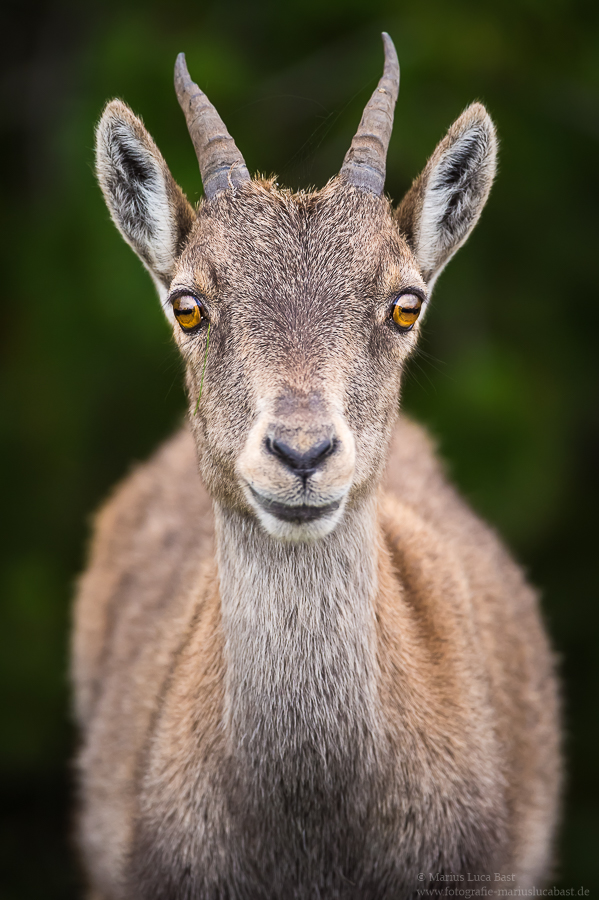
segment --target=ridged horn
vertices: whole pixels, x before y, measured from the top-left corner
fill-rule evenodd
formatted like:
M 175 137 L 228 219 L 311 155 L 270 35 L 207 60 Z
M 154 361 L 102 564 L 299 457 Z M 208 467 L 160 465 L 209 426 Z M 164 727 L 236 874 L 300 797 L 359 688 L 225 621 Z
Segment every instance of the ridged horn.
M 228 188 L 252 180 L 244 160 L 218 113 L 205 94 L 191 79 L 187 67 L 184 53 L 179 53 L 175 66 L 175 88 L 179 103 L 184 113 L 187 125 L 198 159 L 205 196 L 208 200 Z
M 393 42 L 388 34 L 383 31 L 382 36 L 384 45 L 385 57 L 384 71 L 377 88 L 365 108 L 358 129 L 344 160 L 340 174 L 347 183 L 380 196 L 384 191 L 387 152 L 393 125 L 393 115 L 399 89 L 400 72 L 397 55 Z

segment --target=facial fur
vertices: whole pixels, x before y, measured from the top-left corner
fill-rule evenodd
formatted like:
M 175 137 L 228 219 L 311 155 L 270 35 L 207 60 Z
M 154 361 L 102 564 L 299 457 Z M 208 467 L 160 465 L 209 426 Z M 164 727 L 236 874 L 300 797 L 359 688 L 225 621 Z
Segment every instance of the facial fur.
M 418 327 L 402 334 L 391 319 L 392 302 L 402 291 L 426 289 L 411 251 L 396 229 L 388 202 L 333 180 L 320 194 L 296 194 L 279 190 L 270 182 L 253 182 L 200 207 L 196 222 L 171 284 L 171 295 L 185 290 L 202 298 L 210 324 L 209 350 L 205 360 L 207 326 L 187 335 L 175 324 L 175 336 L 186 362 L 191 419 L 206 484 L 219 501 L 249 513 L 254 509 L 268 529 L 276 530 L 253 498 L 252 490 L 282 504 L 339 505 L 328 521 L 334 526 L 347 502 L 353 503 L 367 491 L 380 472 L 396 412 L 402 368 L 415 343 Z M 336 444 L 328 460 L 304 483 L 264 447 L 265 441 L 277 434 L 301 449 L 324 438 Z M 280 537 L 325 532 L 321 525 L 278 528 Z M 205 361 L 206 373 L 197 415 L 193 415 Z

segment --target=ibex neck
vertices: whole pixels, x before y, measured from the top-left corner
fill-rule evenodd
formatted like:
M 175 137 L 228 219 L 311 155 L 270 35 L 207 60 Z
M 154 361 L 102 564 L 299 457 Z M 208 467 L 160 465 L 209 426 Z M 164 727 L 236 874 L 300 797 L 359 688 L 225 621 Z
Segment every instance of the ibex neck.
M 284 543 L 270 537 L 257 522 L 220 509 L 216 511 L 218 556 L 224 633 L 226 726 L 232 752 L 263 760 L 265 756 L 281 760 L 308 752 L 327 761 L 338 754 L 347 760 L 355 754 L 356 743 L 369 745 L 379 728 L 376 687 L 378 681 L 374 636 L 374 600 L 377 589 L 377 540 L 376 505 L 373 498 L 357 510 L 347 510 L 341 523 L 332 534 L 313 544 Z

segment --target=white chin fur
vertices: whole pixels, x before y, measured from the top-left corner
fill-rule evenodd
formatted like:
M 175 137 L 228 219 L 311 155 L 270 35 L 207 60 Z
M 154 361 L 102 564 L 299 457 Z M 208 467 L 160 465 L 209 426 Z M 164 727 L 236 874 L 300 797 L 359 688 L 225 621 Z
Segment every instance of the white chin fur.
M 319 519 L 309 522 L 298 524 L 282 520 L 265 510 L 252 500 L 251 503 L 262 526 L 273 537 L 280 540 L 290 542 L 314 542 L 331 533 L 337 525 L 342 517 L 345 504 L 345 497 L 337 509 Z

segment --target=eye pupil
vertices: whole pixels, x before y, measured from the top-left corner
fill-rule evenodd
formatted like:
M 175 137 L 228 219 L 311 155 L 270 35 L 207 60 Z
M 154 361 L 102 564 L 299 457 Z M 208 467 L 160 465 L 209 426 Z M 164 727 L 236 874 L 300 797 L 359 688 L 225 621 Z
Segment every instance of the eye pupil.
M 399 297 L 394 305 L 392 317 L 395 323 L 401 329 L 405 331 L 410 330 L 418 318 L 420 314 L 422 303 L 421 299 L 413 294 L 407 294 Z
M 189 331 L 197 327 L 201 322 L 203 317 L 201 306 L 195 297 L 188 295 L 183 295 L 174 299 L 172 305 L 174 314 L 181 327 L 185 331 Z

